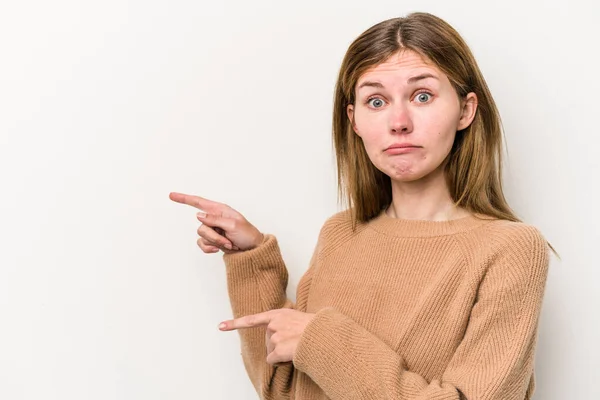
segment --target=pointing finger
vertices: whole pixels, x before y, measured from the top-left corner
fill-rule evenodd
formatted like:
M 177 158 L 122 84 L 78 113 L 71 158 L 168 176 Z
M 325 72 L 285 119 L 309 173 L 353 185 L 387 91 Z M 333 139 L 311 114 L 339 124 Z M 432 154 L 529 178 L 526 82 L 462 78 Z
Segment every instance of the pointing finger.
M 250 315 L 231 320 L 225 321 L 219 325 L 219 329 L 223 331 L 228 331 L 238 329 L 252 328 L 253 327 L 268 325 L 272 319 L 272 311 L 268 311 L 262 313 Z
M 183 193 L 171 192 L 168 197 L 173 201 L 183 204 L 189 205 L 197 208 L 203 210 L 210 212 L 215 213 L 221 210 L 222 204 L 199 196 L 184 194 Z

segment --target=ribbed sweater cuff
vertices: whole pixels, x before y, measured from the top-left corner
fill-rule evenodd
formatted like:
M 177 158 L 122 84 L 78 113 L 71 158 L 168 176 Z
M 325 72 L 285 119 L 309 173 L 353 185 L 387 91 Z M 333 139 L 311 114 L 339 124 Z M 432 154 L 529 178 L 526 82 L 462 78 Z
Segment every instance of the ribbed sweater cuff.
M 263 242 L 258 246 L 252 249 L 235 253 L 224 254 L 223 258 L 228 274 L 235 279 L 246 279 L 252 277 L 258 271 L 282 266 L 283 262 L 277 240 L 275 236 L 270 234 L 264 234 Z
M 327 307 L 318 311 L 305 329 L 301 337 L 294 356 L 293 361 L 296 368 L 312 377 L 319 376 L 320 380 L 334 377 L 340 375 L 341 371 L 352 368 L 353 364 L 347 358 L 352 356 L 345 347 L 343 337 L 339 337 L 345 333 L 351 334 L 351 328 L 348 332 L 344 326 L 349 324 L 348 318 L 331 307 Z M 351 370 L 343 375 L 354 375 Z

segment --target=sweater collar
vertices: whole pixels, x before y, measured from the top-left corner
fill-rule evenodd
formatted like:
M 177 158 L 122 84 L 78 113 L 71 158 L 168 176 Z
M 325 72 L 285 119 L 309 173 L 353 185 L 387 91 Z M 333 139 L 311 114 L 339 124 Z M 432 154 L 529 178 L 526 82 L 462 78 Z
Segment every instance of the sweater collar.
M 430 237 L 451 235 L 471 230 L 496 219 L 487 215 L 475 213 L 468 216 L 452 220 L 440 221 L 401 219 L 388 216 L 383 209 L 380 214 L 369 221 L 367 225 L 379 232 L 387 235 L 399 237 Z

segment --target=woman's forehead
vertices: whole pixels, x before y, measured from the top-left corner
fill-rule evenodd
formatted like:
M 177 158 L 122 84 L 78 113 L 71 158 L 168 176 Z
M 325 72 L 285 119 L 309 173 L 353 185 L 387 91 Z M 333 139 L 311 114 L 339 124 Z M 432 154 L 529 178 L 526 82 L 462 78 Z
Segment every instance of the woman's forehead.
M 414 51 L 406 50 L 395 54 L 384 61 L 366 70 L 359 78 L 357 82 L 356 88 L 359 89 L 366 83 L 377 81 L 390 80 L 402 84 L 410 84 L 417 80 L 426 78 L 435 79 L 441 81 L 445 80 L 445 74 L 432 62 Z

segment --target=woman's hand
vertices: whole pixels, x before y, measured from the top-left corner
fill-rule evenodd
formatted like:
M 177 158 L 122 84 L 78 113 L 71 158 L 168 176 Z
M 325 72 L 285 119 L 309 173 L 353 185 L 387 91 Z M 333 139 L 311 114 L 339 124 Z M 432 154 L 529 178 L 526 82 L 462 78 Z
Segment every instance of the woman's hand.
M 315 314 L 311 313 L 306 313 L 291 309 L 283 308 L 252 315 L 249 315 L 232 320 L 224 321 L 218 328 L 224 331 L 262 326 L 266 326 L 266 345 L 267 355 L 266 362 L 275 365 L 286 363 L 292 361 L 302 334 L 310 321 L 314 318 Z
M 221 250 L 225 253 L 232 253 L 251 249 L 261 244 L 265 236 L 255 227 L 246 220 L 243 215 L 227 205 L 196 196 L 172 192 L 168 197 L 175 202 L 192 206 L 201 210 L 197 215 L 198 220 L 203 224 L 196 230 L 200 237 L 197 241 L 198 246 L 206 253 L 214 253 Z

